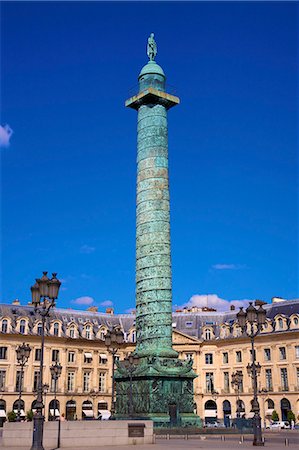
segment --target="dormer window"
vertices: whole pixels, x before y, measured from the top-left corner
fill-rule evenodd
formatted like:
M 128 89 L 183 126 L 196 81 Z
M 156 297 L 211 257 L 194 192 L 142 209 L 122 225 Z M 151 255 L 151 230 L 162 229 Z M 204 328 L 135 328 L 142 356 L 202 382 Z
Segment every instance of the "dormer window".
M 3 319 L 2 322 L 1 329 L 2 333 L 7 333 L 8 331 L 8 323 L 7 319 Z
M 279 329 L 283 329 L 283 321 L 280 317 L 278 320 L 278 325 Z
M 23 318 L 20 322 L 19 329 L 20 334 L 25 334 L 26 324 L 26 322 Z
M 55 322 L 53 326 L 53 332 L 54 336 L 59 336 L 59 323 L 57 322 Z
M 193 326 L 193 322 L 191 321 L 187 321 L 186 320 L 185 325 L 187 328 L 191 328 Z
M 91 339 L 91 327 L 90 325 L 86 325 L 85 330 L 85 336 L 87 339 Z
M 212 336 L 211 330 L 210 329 L 206 329 L 204 333 L 204 336 L 205 340 L 211 340 Z
M 135 343 L 136 341 L 136 332 L 134 329 L 131 333 L 131 339 L 132 343 Z
M 75 329 L 74 325 L 72 325 L 69 330 L 69 337 L 71 338 L 75 338 Z
M 38 335 L 42 335 L 42 323 L 39 323 L 37 327 L 37 333 Z

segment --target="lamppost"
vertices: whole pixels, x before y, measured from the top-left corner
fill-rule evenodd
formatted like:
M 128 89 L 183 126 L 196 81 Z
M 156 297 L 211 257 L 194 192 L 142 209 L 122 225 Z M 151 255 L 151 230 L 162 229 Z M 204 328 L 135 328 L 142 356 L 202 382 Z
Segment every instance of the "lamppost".
M 41 347 L 40 372 L 38 382 L 36 408 L 36 412 L 33 418 L 33 438 L 31 450 L 44 450 L 43 443 L 43 427 L 44 423 L 43 408 L 43 373 L 44 351 L 44 342 L 45 322 L 51 308 L 55 306 L 55 300 L 57 299 L 59 290 L 61 283 L 56 277 L 56 273 L 52 273 L 52 279 L 48 279 L 47 272 L 43 272 L 43 276 L 39 279 L 36 279 L 36 283 L 31 287 L 32 299 L 32 303 L 34 306 L 35 313 L 39 313 L 42 321 L 41 336 Z
M 256 358 L 254 344 L 254 340 L 255 338 L 261 330 L 266 321 L 266 313 L 261 304 L 258 309 L 253 306 L 251 301 L 245 312 L 244 312 L 242 306 L 237 314 L 237 321 L 242 330 L 251 340 L 251 358 L 252 362 L 247 366 L 247 370 L 250 372 L 253 382 L 253 392 L 254 394 L 252 402 L 252 412 L 254 412 L 253 423 L 253 431 L 254 433 L 253 446 L 263 446 L 264 444 L 262 437 L 261 424 L 260 409 L 258 399 L 258 390 L 257 381 L 258 371 L 260 367 L 259 363 L 256 363 Z
M 123 363 L 129 374 L 129 378 L 130 382 L 129 387 L 129 416 L 132 417 L 134 412 L 133 409 L 133 388 L 132 377 L 138 366 L 139 362 L 139 357 L 136 355 L 131 353 L 125 358 Z
M 236 416 L 238 420 L 240 417 L 240 397 L 239 399 L 240 388 L 242 384 L 243 379 L 243 375 L 242 371 L 237 370 L 236 372 L 232 373 L 231 379 L 232 377 L 231 384 L 236 392 L 237 400 L 237 407 Z
M 268 390 L 265 388 L 263 388 L 261 389 L 257 392 L 261 395 L 263 404 L 263 417 L 264 425 L 264 429 L 266 429 L 266 424 L 265 407 L 265 399 L 268 394 Z
M 114 400 L 115 396 L 114 392 L 115 392 L 114 380 L 115 364 L 115 357 L 116 353 L 120 347 L 124 342 L 124 337 L 123 333 L 118 327 L 114 327 L 112 330 L 108 330 L 105 336 L 105 344 L 107 348 L 107 349 L 112 355 L 112 381 L 111 404 L 111 416 L 112 418 L 115 412 L 115 402 Z
M 16 421 L 19 422 L 21 421 L 21 400 L 23 383 L 24 367 L 28 360 L 30 355 L 31 349 L 29 345 L 24 343 L 23 344 L 18 346 L 16 350 L 18 364 L 21 366 L 21 371 L 19 381 L 19 396 L 18 405 L 17 416 Z
M 56 361 L 50 368 L 51 376 L 51 377 L 54 382 L 54 420 L 56 420 L 56 416 L 57 402 L 56 398 L 57 394 L 57 382 L 60 376 L 62 371 L 62 367 L 61 364 Z

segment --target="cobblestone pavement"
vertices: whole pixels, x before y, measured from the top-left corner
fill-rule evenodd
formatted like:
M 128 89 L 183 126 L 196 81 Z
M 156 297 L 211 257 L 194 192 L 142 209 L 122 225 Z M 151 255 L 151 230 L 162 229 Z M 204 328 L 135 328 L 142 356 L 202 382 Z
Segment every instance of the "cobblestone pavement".
M 191 437 L 187 440 L 182 437 L 177 437 L 171 436 L 169 440 L 164 437 L 157 437 L 155 444 L 123 446 L 118 446 L 96 447 L 90 448 L 90 450 L 130 450 L 184 450 L 207 449 L 207 450 L 252 448 L 252 435 L 245 435 L 244 440 L 238 436 L 226 436 L 224 442 L 219 435 L 217 436 L 212 436 L 200 438 L 199 436 L 195 437 Z M 280 433 L 266 434 L 265 448 L 278 450 L 291 449 L 298 449 L 299 443 L 299 432 L 290 432 L 288 433 Z M 1 450 L 30 450 L 27 448 L 5 447 L 1 446 L 1 438 L 0 440 L 0 446 Z M 86 450 L 81 448 L 74 448 L 71 450 Z M 47 448 L 44 450 L 52 450 L 54 449 Z

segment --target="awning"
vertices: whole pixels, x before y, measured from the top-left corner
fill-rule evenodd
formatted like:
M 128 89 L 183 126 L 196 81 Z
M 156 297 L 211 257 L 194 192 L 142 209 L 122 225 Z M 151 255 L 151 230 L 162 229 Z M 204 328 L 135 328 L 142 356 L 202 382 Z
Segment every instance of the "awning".
M 103 359 L 108 359 L 106 354 L 100 353 L 99 356 Z
M 94 417 L 94 415 L 93 410 L 82 410 L 83 414 L 87 417 Z
M 92 354 L 89 352 L 85 352 L 84 354 L 85 358 L 89 358 L 92 359 Z
M 207 417 L 217 417 L 217 410 L 215 409 L 213 410 L 205 410 L 204 412 L 204 416 Z
M 0 410 L 0 417 L 2 417 L 6 418 L 6 414 L 5 410 Z
M 103 420 L 108 420 L 110 418 L 111 414 L 112 413 L 108 410 L 100 410 L 99 408 L 98 412 L 100 416 L 101 413 L 102 419 Z
M 265 415 L 268 416 L 272 416 L 272 414 L 274 410 L 275 409 L 268 409 L 265 411 Z
M 25 413 L 23 409 L 21 409 L 20 412 L 20 416 L 25 416 Z M 14 411 L 17 415 L 18 414 L 18 410 L 16 409 L 14 409 Z
M 60 415 L 59 410 L 57 409 L 55 410 L 55 414 L 54 413 L 54 409 L 50 409 L 50 413 L 53 417 L 55 415 L 55 417 L 59 417 Z
M 254 412 L 250 412 L 246 415 L 247 417 L 247 419 L 252 419 L 254 416 Z
M 76 402 L 69 402 L 66 404 L 66 408 L 76 408 Z

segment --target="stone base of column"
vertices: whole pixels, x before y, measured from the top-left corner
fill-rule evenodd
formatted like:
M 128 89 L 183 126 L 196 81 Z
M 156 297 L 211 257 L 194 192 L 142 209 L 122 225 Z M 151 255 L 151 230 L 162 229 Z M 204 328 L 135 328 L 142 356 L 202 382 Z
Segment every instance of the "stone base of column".
M 201 422 L 200 418 L 194 414 L 194 406 L 193 379 L 197 376 L 192 369 L 192 361 L 185 361 L 175 358 L 148 357 L 146 358 L 141 358 L 140 363 L 137 367 L 132 378 L 132 404 L 130 408 L 130 378 L 126 368 L 119 362 L 115 376 L 116 384 L 116 419 L 124 419 L 143 420 L 148 419 L 153 420 L 156 427 L 200 426 Z

